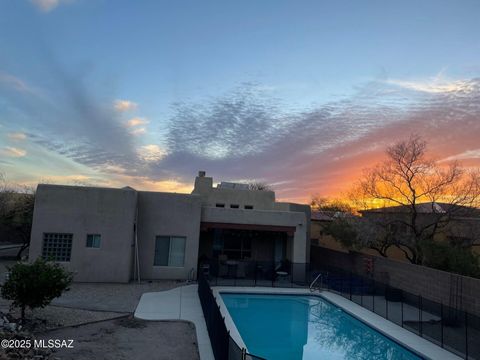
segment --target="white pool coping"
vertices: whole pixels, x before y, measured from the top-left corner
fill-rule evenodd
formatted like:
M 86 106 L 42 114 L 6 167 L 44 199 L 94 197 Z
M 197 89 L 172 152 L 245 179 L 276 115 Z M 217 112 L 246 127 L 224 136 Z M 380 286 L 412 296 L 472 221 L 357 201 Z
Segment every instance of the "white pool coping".
M 417 354 L 425 358 L 433 360 L 460 360 L 461 358 L 456 355 L 384 318 L 337 294 L 326 291 L 312 293 L 309 289 L 295 288 L 246 287 L 239 287 L 217 286 L 212 288 L 213 293 L 220 307 L 220 311 L 225 318 L 225 323 L 227 328 L 230 332 L 232 339 L 236 341 L 239 346 L 248 349 L 241 337 L 220 295 L 222 293 L 241 293 L 264 294 L 285 294 L 314 295 L 322 297 L 331 302 L 386 336 L 393 339 L 398 343 Z
M 134 313 L 134 317 L 145 320 L 182 320 L 192 322 L 195 326 L 198 347 L 201 360 L 215 360 L 198 294 L 198 285 L 191 285 L 181 286 L 167 291 L 144 293 L 141 298 Z

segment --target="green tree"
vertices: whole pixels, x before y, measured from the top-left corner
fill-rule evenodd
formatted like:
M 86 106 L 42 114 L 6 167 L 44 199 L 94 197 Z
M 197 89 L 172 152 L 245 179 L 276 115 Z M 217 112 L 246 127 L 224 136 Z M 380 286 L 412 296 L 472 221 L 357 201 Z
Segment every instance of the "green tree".
M 45 261 L 40 257 L 34 263 L 18 263 L 9 269 L 9 276 L 6 282 L 1 287 L 2 298 L 13 301 L 12 306 L 21 308 L 21 319 L 23 324 L 25 317 L 25 310 L 28 306 L 31 309 L 47 306 L 54 298 L 61 296 L 62 293 L 67 290 L 72 281 L 72 274 L 58 264 Z
M 480 269 L 479 256 L 472 252 L 471 248 L 459 246 L 455 244 L 450 244 L 446 242 L 432 241 L 428 241 L 423 244 L 423 252 L 425 255 L 424 265 L 441 270 L 452 272 L 467 276 L 480 278 Z

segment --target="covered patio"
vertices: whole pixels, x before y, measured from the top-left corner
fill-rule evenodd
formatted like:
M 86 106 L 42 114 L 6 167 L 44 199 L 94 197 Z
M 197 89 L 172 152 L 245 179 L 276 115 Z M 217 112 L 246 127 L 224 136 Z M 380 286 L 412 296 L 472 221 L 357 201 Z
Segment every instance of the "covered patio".
M 233 280 L 248 283 L 252 281 L 266 282 L 291 281 L 293 269 L 292 256 L 295 227 L 284 226 L 216 223 L 202 222 L 201 227 L 199 251 L 199 271 L 209 278 L 221 283 L 227 283 Z M 304 263 L 301 268 L 305 268 Z

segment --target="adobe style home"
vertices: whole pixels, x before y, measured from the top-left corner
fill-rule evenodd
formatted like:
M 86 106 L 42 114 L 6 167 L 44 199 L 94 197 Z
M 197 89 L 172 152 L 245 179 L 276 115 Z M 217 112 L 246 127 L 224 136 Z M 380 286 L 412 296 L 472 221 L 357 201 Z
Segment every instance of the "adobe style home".
M 205 172 L 198 172 L 192 194 L 140 191 L 127 187 L 120 189 L 39 184 L 36 195 L 29 258 L 31 262 L 40 256 L 60 263 L 75 274 L 75 282 L 127 282 L 134 278 L 143 280 L 164 279 L 183 279 L 196 278 L 199 261 L 257 261 L 301 263 L 309 263 L 310 235 L 310 209 L 308 205 L 276 202 L 274 191 L 251 190 L 244 184 L 227 183 L 223 182 L 214 187 L 212 177 L 205 176 Z

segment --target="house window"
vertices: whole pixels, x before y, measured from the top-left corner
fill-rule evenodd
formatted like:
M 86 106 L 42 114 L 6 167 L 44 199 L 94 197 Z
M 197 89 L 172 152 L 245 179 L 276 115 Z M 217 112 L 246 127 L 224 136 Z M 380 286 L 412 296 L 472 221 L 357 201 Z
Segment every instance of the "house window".
M 70 262 L 71 254 L 73 234 L 59 233 L 43 233 L 43 240 L 42 257 L 46 260 L 61 262 Z
M 216 207 L 220 208 L 224 208 L 225 206 L 225 204 L 219 203 L 218 204 L 217 202 Z
M 248 210 L 249 210 L 253 209 L 253 205 L 245 205 L 244 208 Z
M 87 236 L 86 247 L 91 248 L 100 248 L 101 239 L 101 235 L 99 234 L 88 234 Z
M 230 208 L 234 209 L 238 209 L 239 207 L 239 205 L 237 204 L 232 204 L 231 203 Z
M 185 249 L 186 237 L 170 236 L 157 236 L 155 240 L 155 247 L 154 266 L 161 266 L 184 267 Z

